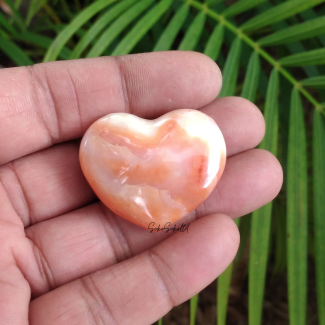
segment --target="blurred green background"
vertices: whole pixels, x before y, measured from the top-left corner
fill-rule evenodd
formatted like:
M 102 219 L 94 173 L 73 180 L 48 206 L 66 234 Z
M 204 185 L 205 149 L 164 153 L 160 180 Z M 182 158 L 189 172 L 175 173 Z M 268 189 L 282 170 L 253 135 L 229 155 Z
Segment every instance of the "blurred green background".
M 188 302 L 176 307 L 161 320 L 158 324 L 251 324 L 290 324 L 294 325 L 313 324 L 325 325 L 325 80 L 325 0 L 238 0 L 183 1 L 179 0 L 69 0 L 0 0 L 0 67 L 20 66 L 49 61 L 156 51 L 175 49 L 199 51 L 209 56 L 218 63 L 223 73 L 223 84 L 220 96 L 238 95 L 253 101 L 263 112 L 267 126 L 265 138 L 259 147 L 272 151 L 281 162 L 285 175 L 283 188 L 275 200 L 262 208 L 236 221 L 241 233 L 241 245 L 234 263 L 212 284 Z

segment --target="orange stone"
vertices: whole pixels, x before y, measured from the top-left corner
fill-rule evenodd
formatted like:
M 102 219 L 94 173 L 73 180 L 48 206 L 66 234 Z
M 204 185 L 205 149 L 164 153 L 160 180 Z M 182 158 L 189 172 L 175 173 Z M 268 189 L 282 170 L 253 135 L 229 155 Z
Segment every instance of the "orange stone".
M 137 225 L 147 229 L 151 222 L 162 225 L 167 222 L 174 223 L 199 206 L 210 194 L 219 180 L 224 170 L 226 158 L 226 148 L 224 139 L 219 128 L 212 118 L 199 111 L 187 109 L 180 109 L 168 113 L 154 120 L 146 120 L 130 114 L 122 113 L 116 113 L 107 115 L 93 123 L 86 132 L 82 140 L 80 150 L 80 161 L 82 170 L 88 182 L 101 201 L 110 209 L 119 216 Z

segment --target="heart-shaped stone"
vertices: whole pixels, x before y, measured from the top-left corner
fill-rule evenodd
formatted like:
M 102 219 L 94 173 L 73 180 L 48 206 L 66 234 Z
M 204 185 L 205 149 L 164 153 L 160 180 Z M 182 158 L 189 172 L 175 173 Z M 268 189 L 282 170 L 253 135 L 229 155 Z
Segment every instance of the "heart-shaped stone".
M 82 140 L 80 150 L 80 161 L 83 172 L 90 185 L 101 201 L 116 214 L 135 224 L 147 229 L 151 221 L 162 226 L 167 222 L 174 223 L 196 208 L 209 196 L 223 173 L 226 157 L 226 149 L 224 139 L 218 126 L 210 117 L 199 111 L 187 109 L 180 109 L 168 113 L 154 120 L 146 120 L 130 114 L 122 113 L 116 113 L 107 115 L 93 123 L 86 132 Z

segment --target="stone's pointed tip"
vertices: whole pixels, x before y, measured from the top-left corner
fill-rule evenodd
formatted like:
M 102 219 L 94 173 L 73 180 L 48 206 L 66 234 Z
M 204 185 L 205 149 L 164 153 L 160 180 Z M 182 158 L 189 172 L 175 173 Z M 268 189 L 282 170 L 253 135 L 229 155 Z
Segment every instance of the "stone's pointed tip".
M 102 202 L 116 214 L 135 224 L 147 229 L 150 222 L 154 222 L 164 224 L 168 222 L 174 223 L 199 206 L 210 194 L 219 180 L 224 170 L 226 159 L 226 149 L 224 139 L 220 130 L 214 120 L 203 113 L 195 110 L 181 109 L 166 114 L 154 120 L 146 120 L 130 114 L 122 113 L 109 114 L 93 123 L 85 134 L 80 147 L 80 161 L 83 173 L 92 188 Z

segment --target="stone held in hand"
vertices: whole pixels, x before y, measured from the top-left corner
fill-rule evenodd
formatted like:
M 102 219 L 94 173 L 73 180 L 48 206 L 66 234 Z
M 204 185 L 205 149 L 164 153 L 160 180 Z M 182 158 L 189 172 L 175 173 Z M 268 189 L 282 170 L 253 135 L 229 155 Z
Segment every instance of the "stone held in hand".
M 82 170 L 88 182 L 101 201 L 112 211 L 121 217 L 137 225 L 147 229 L 151 222 L 162 225 L 168 222 L 174 223 L 199 206 L 210 194 L 219 180 L 224 170 L 226 158 L 226 148 L 223 136 L 219 128 L 212 118 L 197 110 L 185 109 L 179 109 L 168 113 L 154 120 L 146 120 L 127 113 L 115 113 L 107 115 L 93 123 L 86 132 L 81 143 L 79 156 Z

